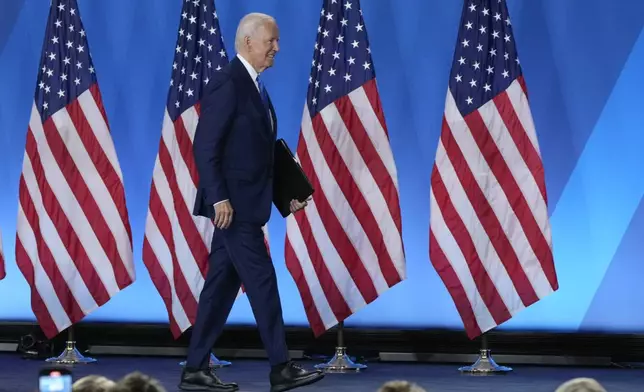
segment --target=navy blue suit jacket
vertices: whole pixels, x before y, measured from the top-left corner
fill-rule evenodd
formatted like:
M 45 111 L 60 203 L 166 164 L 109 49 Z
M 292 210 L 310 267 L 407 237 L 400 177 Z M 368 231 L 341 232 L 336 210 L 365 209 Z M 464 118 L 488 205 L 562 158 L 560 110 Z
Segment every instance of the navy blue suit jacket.
M 201 101 L 201 114 L 197 127 L 193 145 L 193 152 L 199 176 L 198 189 L 193 214 L 210 218 L 214 217 L 214 203 L 229 199 L 234 210 L 233 221 L 248 222 L 263 225 L 269 220 L 272 206 L 274 149 L 277 130 L 277 121 L 272 104 L 270 104 L 270 117 L 264 106 L 259 92 L 253 80 L 239 58 L 235 57 L 231 62 L 211 79 Z M 271 116 L 274 124 L 271 129 Z

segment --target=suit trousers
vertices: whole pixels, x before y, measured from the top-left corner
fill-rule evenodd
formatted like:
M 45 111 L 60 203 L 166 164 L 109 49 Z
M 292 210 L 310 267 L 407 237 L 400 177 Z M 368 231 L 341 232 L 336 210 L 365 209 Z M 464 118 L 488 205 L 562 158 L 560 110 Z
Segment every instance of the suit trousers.
M 229 228 L 222 230 L 216 228 L 213 237 L 207 275 L 199 300 L 197 318 L 192 330 L 186 367 L 194 369 L 207 369 L 211 350 L 221 333 L 234 303 L 242 282 L 249 300 L 270 364 L 274 366 L 288 361 L 288 351 L 285 339 L 285 331 L 275 270 L 264 242 L 264 234 L 259 224 L 234 221 Z

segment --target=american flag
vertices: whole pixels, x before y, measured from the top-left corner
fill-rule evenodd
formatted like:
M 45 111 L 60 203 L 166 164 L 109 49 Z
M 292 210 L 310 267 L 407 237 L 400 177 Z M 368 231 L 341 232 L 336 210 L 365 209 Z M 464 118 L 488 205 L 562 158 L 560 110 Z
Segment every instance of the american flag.
M 192 144 L 200 114 L 200 100 L 213 74 L 221 70 L 229 61 L 224 45 L 214 1 L 185 0 L 181 11 L 180 22 L 160 143 L 154 169 L 143 246 L 143 260 L 157 289 L 163 300 L 168 311 L 170 328 L 174 336 L 178 337 L 195 322 L 198 302 L 208 267 L 208 260 L 214 228 L 212 221 L 203 217 L 193 216 L 192 212 L 197 191 L 198 175 L 192 152 Z M 268 244 L 268 232 L 264 226 L 266 244 Z
M 28 127 L 23 165 L 19 186 L 19 207 L 16 244 L 16 262 L 31 288 L 32 309 L 44 333 L 50 338 L 80 320 L 105 303 L 136 279 L 132 256 L 132 240 L 121 171 L 111 136 L 85 32 L 76 0 L 54 0 L 51 4 L 42 51 L 34 100 Z
M 551 230 L 548 217 L 547 200 L 543 166 L 509 14 L 504 0 L 468 0 L 464 5 L 449 82 L 441 133 L 431 178 L 430 229 L 430 259 L 453 299 L 469 337 L 473 338 L 508 320 L 518 312 L 558 289 L 558 283 L 553 260 Z
M 285 253 L 287 266 L 297 285 L 313 332 L 318 336 L 356 312 L 406 277 L 396 168 L 389 142 L 389 138 L 379 96 L 367 33 L 359 0 L 325 0 L 321 12 L 296 155 L 316 191 L 310 204 L 301 212 L 288 217 Z
M 3 251 L 2 240 L 2 235 L 0 231 L 0 280 L 1 280 L 6 276 L 5 263 Z

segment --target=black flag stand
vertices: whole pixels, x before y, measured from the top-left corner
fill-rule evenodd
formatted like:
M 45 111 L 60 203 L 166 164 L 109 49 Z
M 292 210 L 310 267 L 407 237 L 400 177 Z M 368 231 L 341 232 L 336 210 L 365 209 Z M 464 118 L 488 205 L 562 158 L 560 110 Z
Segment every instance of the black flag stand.
M 218 359 L 211 351 L 209 365 L 210 368 L 220 368 L 228 366 L 232 365 L 230 364 L 232 363 L 224 360 L 222 360 Z M 185 367 L 187 361 L 183 361 L 179 364 L 183 367 Z
M 66 347 L 62 353 L 57 357 L 52 357 L 47 359 L 46 362 L 50 363 L 67 365 L 84 364 L 94 363 L 98 361 L 93 358 L 83 356 L 77 349 L 75 345 L 76 344 L 72 325 L 67 330 L 68 337 L 67 335 Z
M 366 368 L 366 365 L 353 362 L 350 357 L 346 353 L 346 348 L 344 342 L 344 337 L 343 333 L 344 329 L 344 323 L 340 322 L 338 325 L 337 334 L 337 345 L 335 350 L 335 354 L 331 360 L 322 364 L 315 365 L 315 368 L 322 370 L 327 373 L 354 373 Z
M 488 347 L 487 335 L 484 333 L 481 337 L 481 346 L 478 359 L 471 365 L 459 368 L 459 370 L 462 374 L 482 376 L 491 375 L 503 375 L 512 371 L 512 368 L 498 365 L 491 356 Z

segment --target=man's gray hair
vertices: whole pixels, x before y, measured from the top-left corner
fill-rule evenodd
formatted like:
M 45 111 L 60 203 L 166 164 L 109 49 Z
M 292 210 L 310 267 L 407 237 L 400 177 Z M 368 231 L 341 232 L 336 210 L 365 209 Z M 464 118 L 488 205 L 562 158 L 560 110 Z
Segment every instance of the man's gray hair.
M 72 390 L 74 392 L 105 392 L 110 391 L 115 386 L 115 382 L 102 376 L 96 375 L 89 375 L 79 379 L 73 383 Z
M 167 392 L 166 390 L 157 379 L 151 377 L 138 371 L 136 371 L 128 374 L 120 380 L 118 382 L 110 392 L 132 392 L 136 391 L 157 392 Z
M 378 392 L 426 392 L 426 390 L 414 383 L 408 381 L 402 380 L 392 380 L 384 384 L 379 388 Z
M 564 383 L 557 388 L 555 392 L 606 392 L 605 388 L 603 388 L 601 384 L 595 380 L 591 378 L 575 378 Z
M 244 42 L 246 37 L 252 37 L 260 26 L 264 25 L 266 23 L 276 23 L 274 18 L 269 15 L 261 13 L 251 13 L 244 16 L 239 23 L 236 34 L 235 41 L 235 50 L 239 53 L 240 49 L 243 48 Z

